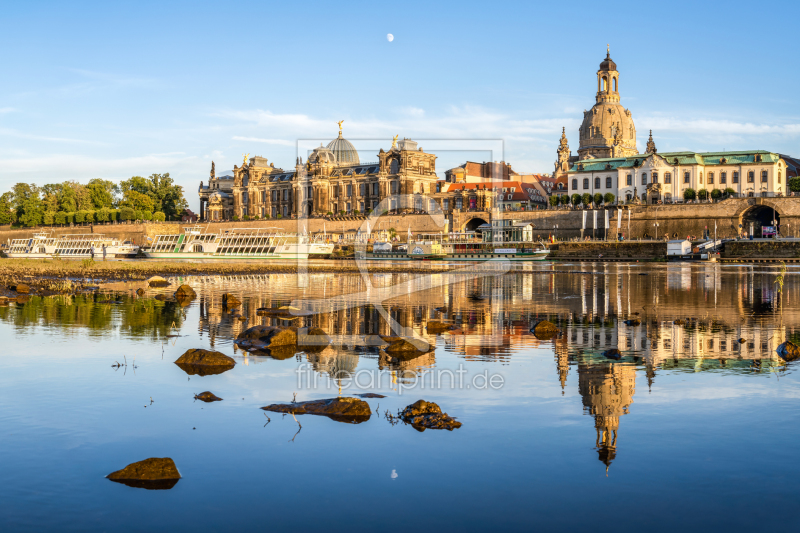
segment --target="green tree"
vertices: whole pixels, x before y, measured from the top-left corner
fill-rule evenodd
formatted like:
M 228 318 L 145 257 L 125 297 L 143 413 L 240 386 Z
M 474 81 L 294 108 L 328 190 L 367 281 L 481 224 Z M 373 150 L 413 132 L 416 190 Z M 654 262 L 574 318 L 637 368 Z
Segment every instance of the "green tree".
M 77 211 L 78 207 L 77 194 L 74 188 L 70 184 L 66 183 L 61 188 L 59 200 L 59 210 L 67 212 L 73 212 Z
M 708 195 L 708 191 L 707 190 L 703 188 L 704 189 L 700 189 L 697 191 L 697 195 L 700 200 L 704 200 L 707 199 Z
M 176 185 L 168 173 L 163 174 L 152 174 L 149 178 L 145 178 L 138 176 L 133 177 L 120 183 L 120 190 L 124 196 L 127 191 L 133 191 L 150 196 L 153 201 L 153 206 L 149 211 L 160 211 L 170 218 L 179 218 L 188 205 L 183 195 L 183 190 L 181 186 Z
M 589 193 L 585 193 L 581 196 L 582 202 L 585 206 L 590 207 L 593 199 L 591 194 Z
M 615 195 L 609 192 L 605 194 L 603 199 L 605 204 L 613 204 L 615 200 Z
M 155 221 L 162 222 L 166 220 L 166 215 L 162 212 L 155 212 L 152 217 L 153 221 Z
M 66 222 L 66 213 L 59 211 L 54 214 L 54 223 L 57 224 L 65 224 Z
M 119 186 L 110 181 L 95 178 L 89 181 L 86 187 L 89 192 L 90 199 L 94 209 L 111 208 L 115 202 L 115 198 L 119 193 Z
M 798 177 L 793 177 L 788 180 L 789 190 L 793 192 L 800 192 L 800 176 L 796 176 Z
M 43 217 L 43 223 L 46 225 L 50 225 L 54 224 L 54 222 L 55 212 L 51 211 L 45 211 Z
M 77 223 L 81 223 L 85 222 L 85 211 L 76 211 L 74 214 L 74 222 Z
M 713 189 L 711 192 L 711 198 L 715 200 L 718 200 L 722 195 L 722 191 L 721 191 L 718 189 Z
M 736 191 L 732 188 L 726 188 L 724 192 L 724 193 L 726 196 L 727 197 L 735 196 L 736 195 Z
M 130 207 L 124 206 L 119 211 L 119 220 L 123 221 L 134 220 L 135 218 L 135 210 Z
M 549 204 L 553 207 L 557 207 L 559 203 L 558 197 L 556 196 L 550 196 L 549 200 Z
M 148 195 L 135 190 L 129 189 L 124 192 L 122 202 L 119 204 L 124 207 L 128 207 L 137 211 L 145 211 L 152 212 L 154 207 L 154 200 Z
M 17 183 L 12 187 L 11 198 L 12 210 L 14 211 L 16 219 L 23 223 L 22 218 L 24 211 L 26 202 L 34 196 L 40 204 L 38 188 L 34 185 L 23 183 Z
M 684 200 L 688 201 L 693 200 L 696 198 L 696 191 L 692 188 L 688 188 L 683 191 L 683 196 Z
M 18 218 L 23 224 L 30 227 L 42 224 L 44 212 L 43 206 L 37 190 L 37 193 L 26 199 L 22 205 L 22 215 Z
M 595 204 L 595 205 L 599 205 L 602 203 L 603 199 L 603 195 L 599 193 L 595 193 L 593 196 L 593 200 Z
M 581 204 L 582 200 L 582 198 L 580 194 L 574 193 L 571 197 L 571 203 L 575 206 L 577 206 Z
M 0 224 L 9 224 L 13 223 L 16 219 L 15 215 L 13 211 L 13 195 L 11 192 L 7 192 L 0 196 Z

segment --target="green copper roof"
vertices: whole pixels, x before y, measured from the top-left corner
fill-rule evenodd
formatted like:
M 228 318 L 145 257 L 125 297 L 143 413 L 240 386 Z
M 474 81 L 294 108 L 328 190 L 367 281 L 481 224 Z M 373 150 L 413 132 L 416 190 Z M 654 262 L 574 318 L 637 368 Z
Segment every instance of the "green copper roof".
M 670 165 L 717 165 L 721 164 L 736 165 L 756 162 L 756 154 L 761 154 L 762 163 L 774 163 L 781 159 L 779 155 L 771 152 L 760 150 L 752 151 L 714 152 L 703 153 L 685 152 L 656 153 Z M 599 172 L 624 168 L 631 168 L 642 165 L 651 154 L 638 154 L 638 155 L 621 158 L 589 159 L 581 160 L 573 164 L 569 172 Z M 583 170 L 578 170 L 578 165 L 583 165 Z M 725 163 L 720 162 L 725 158 Z

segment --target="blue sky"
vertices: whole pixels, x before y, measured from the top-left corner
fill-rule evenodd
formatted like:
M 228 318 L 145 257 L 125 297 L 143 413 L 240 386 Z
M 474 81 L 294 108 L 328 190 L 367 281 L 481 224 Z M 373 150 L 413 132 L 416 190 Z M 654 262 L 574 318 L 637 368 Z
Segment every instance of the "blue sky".
M 298 139 L 331 139 L 339 132 L 335 122 L 344 119 L 345 137 L 390 145 L 393 134 L 421 140 L 423 148 L 448 139 L 503 140 L 503 154 L 470 150 L 442 152 L 436 166 L 440 172 L 465 160 L 506 159 L 520 172 L 551 172 L 562 125 L 575 152 L 582 111 L 593 106 L 598 65 L 609 42 L 620 72 L 621 103 L 632 110 L 641 150 L 652 127 L 659 151 L 763 149 L 800 156 L 800 107 L 797 96 L 796 44 L 787 21 L 797 20 L 797 2 L 723 3 L 673 2 L 669 4 L 618 1 L 598 11 L 597 2 L 496 3 L 434 2 L 45 2 L 27 1 L 4 5 L 0 42 L 0 190 L 20 181 L 44 183 L 74 179 L 84 182 L 92 178 L 118 179 L 167 171 L 186 187 L 192 207 L 196 185 L 207 178 L 211 160 L 219 172 L 241 162 L 243 153 L 263 156 L 285 169 L 294 165 Z M 361 160 L 377 159 L 367 151 Z

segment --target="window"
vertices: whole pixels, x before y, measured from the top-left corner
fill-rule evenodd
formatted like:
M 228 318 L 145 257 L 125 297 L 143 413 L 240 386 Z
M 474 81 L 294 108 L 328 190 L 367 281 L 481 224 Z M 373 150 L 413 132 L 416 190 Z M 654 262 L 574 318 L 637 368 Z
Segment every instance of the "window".
M 600 189 L 601 185 L 601 179 L 598 177 L 596 177 L 595 180 L 595 189 Z
M 641 176 L 641 184 L 643 185 L 647 185 L 647 174 L 645 173 L 644 172 Z
M 366 194 L 366 184 L 362 184 L 364 183 L 360 184 L 359 185 L 359 196 L 365 196 Z
M 670 172 L 666 172 L 664 178 L 664 183 L 667 184 L 671 184 L 671 174 Z
M 585 189 L 589 189 L 589 178 L 584 178 L 583 183 L 583 188 Z
M 632 176 L 633 175 L 629 174 L 626 177 L 626 185 L 628 186 L 632 185 Z
M 267 191 L 263 190 L 261 196 L 261 204 L 266 203 L 266 192 Z
M 573 190 L 577 190 L 578 188 L 578 181 L 577 179 L 573 179 L 572 182 L 572 188 Z
M 768 179 L 768 171 L 765 170 L 761 172 L 761 182 L 763 183 L 767 183 Z
M 378 196 L 379 194 L 379 184 L 377 183 L 373 183 L 373 195 Z
M 748 173 L 748 177 L 747 179 L 748 183 L 754 183 L 754 173 L 753 171 L 749 171 Z
M 346 187 L 346 195 L 347 197 L 351 197 L 352 195 L 352 186 L 351 184 L 347 184 Z M 348 210 L 349 212 L 349 207 Z
M 398 182 L 394 181 L 392 181 L 391 184 L 391 194 L 397 194 L 398 190 Z
M 447 198 L 443 199 L 443 209 L 444 211 L 448 211 L 449 209 L 449 199 L 445 199 Z
M 708 183 L 709 185 L 714 184 L 714 174 L 713 172 L 709 172 L 708 175 Z
M 455 203 L 455 208 L 459 210 L 462 209 L 463 202 L 462 198 L 456 198 Z
M 352 203 L 348 202 L 346 204 L 346 210 L 348 213 L 351 212 L 351 204 Z
M 288 200 L 288 191 L 289 190 L 285 189 L 283 191 L 283 200 Z
M 732 183 L 737 184 L 735 183 L 739 183 L 739 173 L 738 171 L 734 171 L 732 175 Z
M 703 174 L 701 171 L 699 174 L 699 183 L 702 184 L 703 184 Z
M 612 189 L 612 178 L 610 177 L 606 177 L 606 188 L 610 189 L 611 187 Z
M 781 183 L 782 174 L 780 170 L 779 172 L 778 170 L 777 183 Z
M 684 172 L 684 182 L 685 184 L 689 184 L 690 182 L 690 172 Z
M 657 172 L 653 172 L 651 173 L 652 183 L 658 183 L 658 174 Z
M 726 184 L 727 182 L 727 172 L 721 172 L 720 175 L 720 184 Z

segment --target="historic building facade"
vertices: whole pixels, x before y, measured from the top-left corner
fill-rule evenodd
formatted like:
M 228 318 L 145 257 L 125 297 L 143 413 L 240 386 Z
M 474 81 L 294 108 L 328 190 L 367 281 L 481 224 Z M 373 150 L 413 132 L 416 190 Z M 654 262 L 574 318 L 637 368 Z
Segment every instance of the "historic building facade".
M 235 166 L 230 180 L 222 181 L 213 177 L 208 187 L 200 186 L 201 214 L 204 220 L 220 220 L 252 218 L 283 218 L 295 216 L 366 213 L 377 208 L 382 200 L 389 198 L 385 209 L 417 208 L 422 210 L 425 195 L 436 192 L 435 155 L 427 153 L 412 140 L 393 141 L 389 151 L 379 150 L 378 161 L 364 163 L 353 145 L 343 137 L 340 124 L 339 136 L 324 147 L 320 146 L 312 151 L 305 163 L 299 157 L 293 170 L 285 170 L 274 166 L 261 156 L 245 157 L 241 166 Z M 394 195 L 415 195 L 413 205 L 400 204 Z

